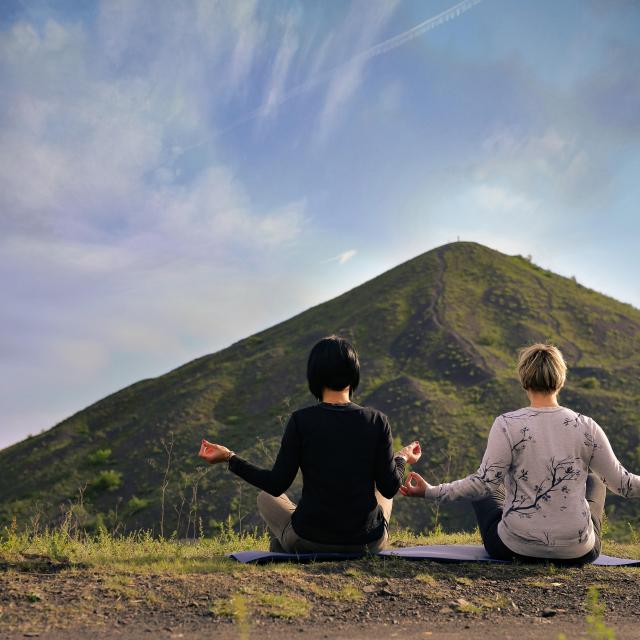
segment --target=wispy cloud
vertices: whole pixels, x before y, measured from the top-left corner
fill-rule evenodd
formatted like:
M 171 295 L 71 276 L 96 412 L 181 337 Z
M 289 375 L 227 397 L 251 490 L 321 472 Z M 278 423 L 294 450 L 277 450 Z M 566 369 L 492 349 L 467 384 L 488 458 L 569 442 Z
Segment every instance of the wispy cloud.
M 15 302 L 0 309 L 0 325 L 21 348 L 9 350 L 0 340 L 0 379 L 13 381 L 0 390 L 0 404 L 16 429 L 21 415 L 23 433 L 50 426 L 53 420 L 139 377 L 153 374 L 220 346 L 261 322 L 272 322 L 274 299 L 282 310 L 295 297 L 296 285 L 284 291 L 271 281 L 309 224 L 304 197 L 265 205 L 256 199 L 217 145 L 210 145 L 195 166 L 179 162 L 180 152 L 205 132 L 209 141 L 216 124 L 209 116 L 212 104 L 225 105 L 229 92 L 243 85 L 254 63 L 262 32 L 253 3 L 217 3 L 199 2 L 161 4 L 150 21 L 146 5 L 115 1 L 102 5 L 90 37 L 83 24 L 48 19 L 42 26 L 23 19 L 5 28 L 0 37 L 0 278 L 7 297 Z M 209 73 L 222 80 L 224 96 L 211 91 Z M 228 40 L 245 25 L 251 28 L 242 43 Z M 268 274 L 255 276 L 253 264 L 269 262 Z M 28 390 L 33 387 L 52 390 L 35 398 Z M 239 290 L 242 294 L 244 311 L 237 306 Z M 49 414 L 51 422 L 32 423 Z M 69 387 L 57 375 L 62 368 Z
M 340 110 L 354 95 L 362 82 L 364 70 L 367 62 L 371 57 L 365 54 L 375 42 L 398 7 L 398 0 L 372 6 L 367 2 L 356 2 L 352 4 L 348 14 L 344 19 L 337 37 L 344 50 L 349 46 L 351 54 L 346 62 L 342 63 L 339 68 L 332 70 L 322 108 L 319 117 L 319 135 L 324 137 L 334 124 Z
M 498 127 L 483 143 L 483 157 L 473 170 L 473 178 L 481 184 L 507 183 L 514 193 L 529 194 L 529 199 L 550 198 L 564 206 L 579 207 L 595 195 L 608 187 L 611 173 L 607 168 L 610 158 L 609 143 L 598 144 L 596 137 L 587 138 L 579 135 L 580 125 L 575 122 L 564 122 L 560 127 L 546 128 L 541 131 L 522 132 L 506 127 Z
M 289 71 L 299 46 L 299 41 L 297 33 L 297 24 L 296 13 L 292 11 L 287 14 L 284 20 L 284 29 L 271 71 L 271 75 L 266 87 L 264 105 L 261 115 L 267 118 L 275 114 L 284 94 Z
M 355 42 L 356 54 L 337 68 L 328 71 L 331 77 L 320 116 L 319 136 L 323 138 L 334 125 L 341 110 L 355 94 L 362 83 L 366 66 L 369 60 L 398 48 L 429 31 L 457 17 L 482 1 L 480 0 L 464 0 L 444 11 L 392 37 L 376 43 L 374 43 L 398 7 L 398 2 L 394 0 L 378 7 L 380 11 L 371 11 L 369 4 L 361 6 L 353 4 L 342 28 L 342 37 L 349 42 Z
M 324 84 L 328 84 L 319 116 L 319 128 L 315 136 L 324 138 L 337 118 L 340 106 L 344 106 L 356 93 L 362 82 L 364 70 L 369 60 L 400 47 L 430 30 L 458 17 L 481 2 L 483 0 L 463 0 L 444 11 L 394 36 L 377 43 L 373 42 L 386 25 L 399 5 L 399 0 L 389 0 L 373 7 L 364 0 L 355 0 L 341 27 L 329 33 L 318 47 L 305 81 L 285 90 L 284 83 L 295 51 L 298 47 L 298 38 L 287 28 L 276 58 L 272 73 L 272 78 L 266 93 L 266 100 L 256 108 L 243 114 L 217 132 L 216 136 L 224 135 L 257 118 L 263 118 L 273 114 L 278 107 Z M 332 61 L 328 68 L 323 70 L 326 61 Z M 199 146 L 205 142 L 200 141 L 193 146 Z
M 347 262 L 354 257 L 357 253 L 357 249 L 351 249 L 346 251 L 324 261 L 325 263 L 334 262 L 338 262 L 341 266 Z
M 438 243 L 462 238 L 482 241 L 503 250 L 531 254 L 566 273 L 589 273 L 600 288 L 637 303 L 636 225 L 638 107 L 638 10 L 634 7 L 579 11 L 572 5 L 555 11 L 541 41 L 539 27 L 549 16 L 522 3 L 499 5 L 473 0 L 427 3 L 449 9 L 416 19 L 415 8 L 428 12 L 427 4 L 378 0 L 324 3 L 189 0 L 165 2 L 114 0 L 82 6 L 45 0 L 36 4 L 19 2 L 0 24 L 0 277 L 6 304 L 0 308 L 0 401 L 4 442 L 35 430 L 139 378 L 157 374 L 281 320 Z M 435 39 L 427 57 L 406 43 L 440 26 L 446 37 Z M 327 268 L 340 270 L 341 279 L 322 278 Z M 525 238 L 521 231 L 533 218 L 537 224 Z M 335 225 L 341 225 L 341 246 L 335 244 Z M 357 106 L 358 127 L 347 127 Z
M 234 34 L 235 42 L 229 66 L 228 80 L 230 96 L 239 91 L 245 93 L 248 88 L 247 80 L 261 49 L 265 46 L 267 31 L 266 25 L 257 17 L 258 0 L 246 0 L 242 2 L 232 2 L 227 5 L 230 15 L 230 29 Z M 209 2 L 200 2 L 201 11 L 209 11 L 214 12 L 220 10 L 220 6 Z
M 535 208 L 535 204 L 528 198 L 505 187 L 483 183 L 475 186 L 471 190 L 471 196 L 473 203 L 483 211 L 498 213 L 508 213 L 513 212 L 521 214 L 531 213 Z

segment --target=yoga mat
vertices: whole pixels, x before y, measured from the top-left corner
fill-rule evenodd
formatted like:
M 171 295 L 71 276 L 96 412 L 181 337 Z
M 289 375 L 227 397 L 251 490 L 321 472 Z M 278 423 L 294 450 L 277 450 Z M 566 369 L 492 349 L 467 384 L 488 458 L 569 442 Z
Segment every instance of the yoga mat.
M 427 545 L 388 549 L 374 555 L 400 557 L 411 560 L 431 560 L 443 562 L 479 562 L 506 563 L 510 561 L 496 560 L 489 557 L 481 545 Z M 348 553 L 282 553 L 259 551 L 241 551 L 226 555 L 242 563 L 264 564 L 271 562 L 291 562 L 334 561 L 361 558 L 364 554 Z M 625 559 L 613 557 L 602 554 L 593 564 L 597 566 L 640 566 L 640 560 Z

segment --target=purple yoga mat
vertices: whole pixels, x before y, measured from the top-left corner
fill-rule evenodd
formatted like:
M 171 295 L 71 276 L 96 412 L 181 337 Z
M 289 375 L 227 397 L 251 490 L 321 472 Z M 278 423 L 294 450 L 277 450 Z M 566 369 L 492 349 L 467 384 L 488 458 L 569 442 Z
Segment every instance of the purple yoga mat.
M 481 545 L 427 545 L 389 549 L 374 555 L 400 557 L 412 560 L 418 560 L 423 559 L 444 562 L 480 562 L 505 563 L 509 561 L 495 560 L 489 557 Z M 227 556 L 240 562 L 262 564 L 272 562 L 294 562 L 333 561 L 351 559 L 362 557 L 362 554 L 346 553 L 305 553 L 297 554 L 256 551 L 243 551 L 230 554 Z M 609 556 L 603 554 L 592 564 L 600 566 L 640 566 L 640 560 L 623 559 Z

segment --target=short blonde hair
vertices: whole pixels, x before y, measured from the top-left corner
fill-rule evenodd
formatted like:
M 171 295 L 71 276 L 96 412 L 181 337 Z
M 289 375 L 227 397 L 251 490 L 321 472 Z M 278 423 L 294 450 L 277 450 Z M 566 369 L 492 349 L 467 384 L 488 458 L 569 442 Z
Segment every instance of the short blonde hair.
M 538 343 L 525 348 L 520 351 L 518 365 L 518 374 L 522 387 L 526 390 L 548 393 L 558 392 L 564 385 L 566 379 L 567 365 L 561 352 L 555 345 Z

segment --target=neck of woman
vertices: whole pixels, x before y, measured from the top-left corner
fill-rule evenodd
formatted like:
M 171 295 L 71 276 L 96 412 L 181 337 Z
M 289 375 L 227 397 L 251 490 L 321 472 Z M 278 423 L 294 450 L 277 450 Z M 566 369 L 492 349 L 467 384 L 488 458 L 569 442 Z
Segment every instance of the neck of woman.
M 539 392 L 527 390 L 527 394 L 532 408 L 546 408 L 559 407 L 557 396 L 557 392 L 549 393 Z
M 347 404 L 350 402 L 349 391 L 349 386 L 344 389 L 339 391 L 333 390 L 326 388 L 323 390 L 323 394 L 322 401 L 329 404 Z

